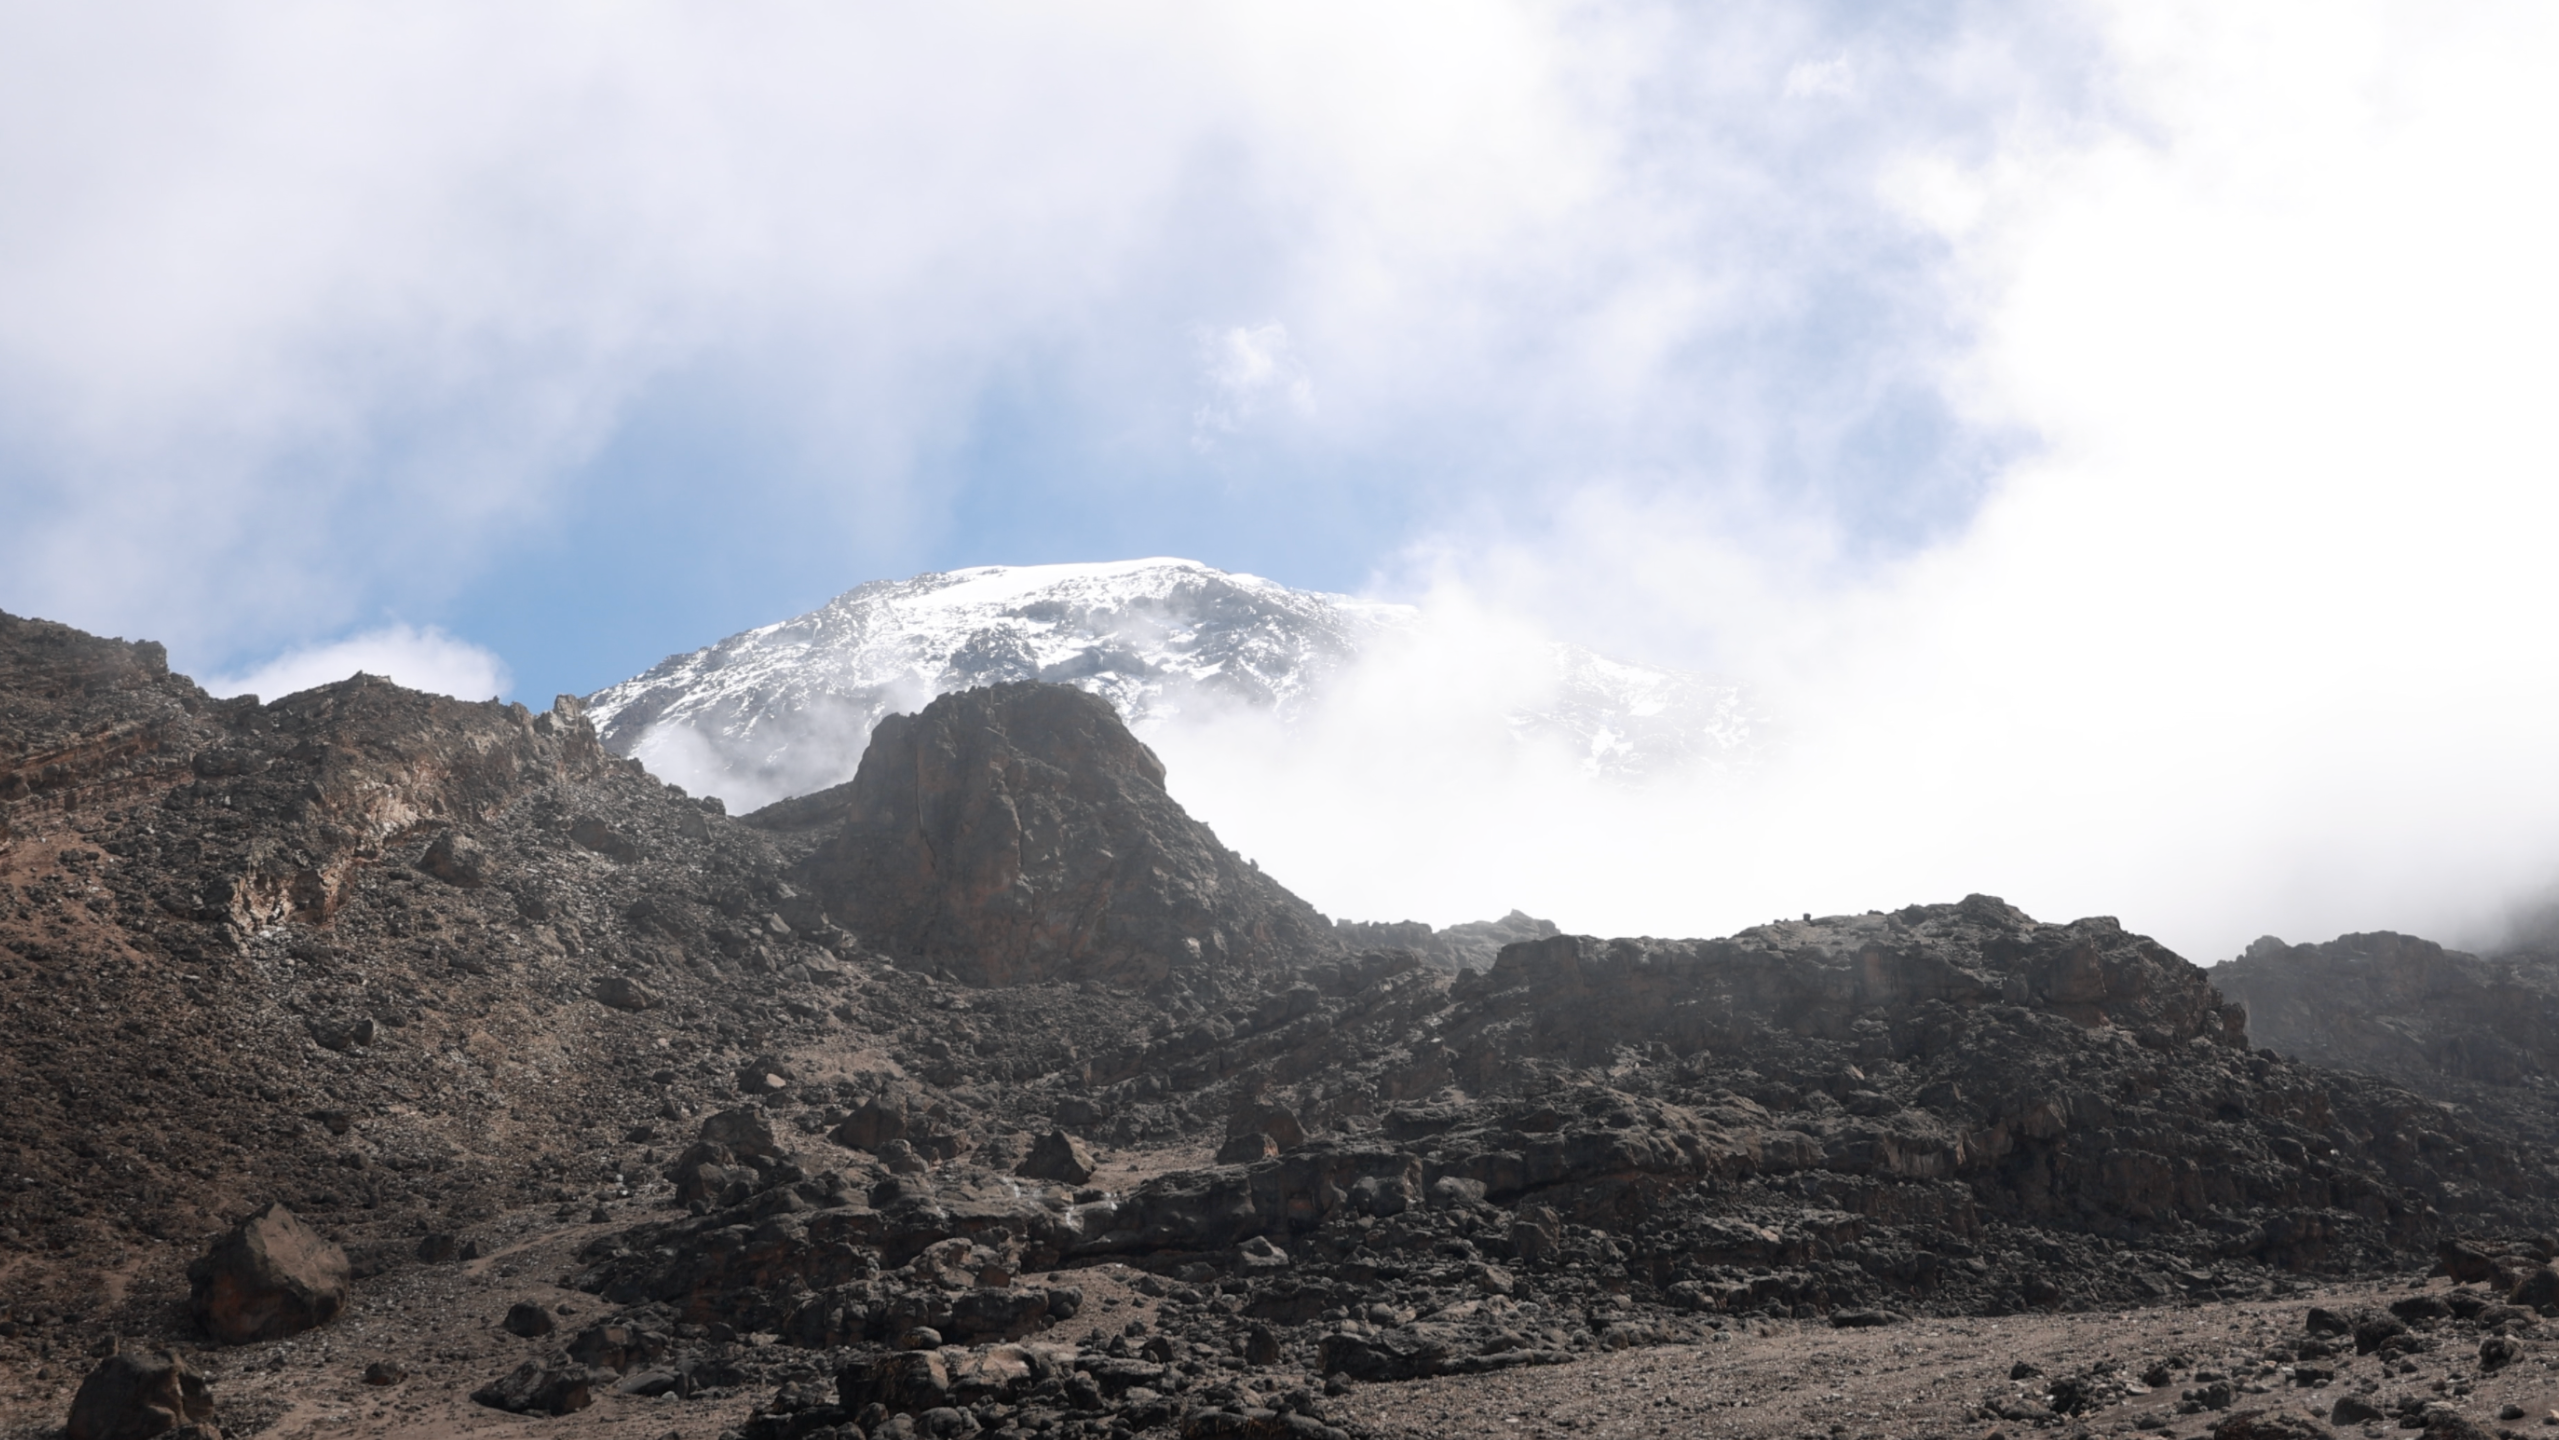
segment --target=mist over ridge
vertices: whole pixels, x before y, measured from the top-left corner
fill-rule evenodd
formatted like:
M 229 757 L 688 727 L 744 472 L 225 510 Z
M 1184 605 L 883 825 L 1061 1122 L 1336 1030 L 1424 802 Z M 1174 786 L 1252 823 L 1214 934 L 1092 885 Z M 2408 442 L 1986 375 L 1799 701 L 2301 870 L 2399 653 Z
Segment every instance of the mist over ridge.
M 878 721 L 956 689 L 1032 679 L 1070 684 L 1106 698 L 1139 733 L 1162 739 L 1242 716 L 1284 735 L 1321 712 L 1368 668 L 1405 668 L 1444 643 L 1417 607 L 1297 589 L 1183 560 L 988 567 L 862 584 L 812 613 L 738 634 L 586 697 L 608 746 L 679 782 L 747 809 L 849 780 Z M 1479 658 L 1506 671 L 1479 722 L 1498 724 L 1519 742 L 1575 755 L 1586 774 L 1625 782 L 1703 762 L 1725 769 L 1747 766 L 1766 740 L 1742 688 L 1697 675 L 1623 663 L 1559 641 Z

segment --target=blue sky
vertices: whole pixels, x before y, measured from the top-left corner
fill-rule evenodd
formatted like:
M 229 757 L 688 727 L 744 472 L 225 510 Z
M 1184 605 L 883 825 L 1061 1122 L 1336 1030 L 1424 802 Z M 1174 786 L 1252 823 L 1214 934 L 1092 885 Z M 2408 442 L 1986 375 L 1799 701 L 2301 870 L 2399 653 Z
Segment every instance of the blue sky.
M 2206 955 L 2267 930 L 2482 929 L 2559 875 L 2559 763 L 2540 719 L 2559 707 L 2558 443 L 2544 417 L 2559 382 L 2559 212 L 2538 177 L 2559 124 L 2559 12 L 2534 3 L 1651 4 L 1082 6 L 626 6 L 611 14 L 469 3 L 393 13 L 289 2 L 166 11 L 0 6 L 0 608 L 168 643 L 179 666 L 232 685 L 373 670 L 459 693 L 584 691 L 871 579 L 972 564 L 1180 555 L 1301 585 L 1409 598 L 1464 622 L 1747 679 L 1789 716 L 1797 758 L 1750 795 L 1596 798 L 1491 770 L 1367 804 L 1473 817 L 1464 834 L 1541 803 L 1653 856 L 1455 846 L 1429 876 L 1283 822 L 1290 797 L 1235 768 L 1217 821 L 1324 904 L 1375 914 L 1381 875 L 1437 920 L 1541 905 L 1594 928 L 1696 933 L 1754 917 L 1999 891 L 2043 913 L 2118 912 Z

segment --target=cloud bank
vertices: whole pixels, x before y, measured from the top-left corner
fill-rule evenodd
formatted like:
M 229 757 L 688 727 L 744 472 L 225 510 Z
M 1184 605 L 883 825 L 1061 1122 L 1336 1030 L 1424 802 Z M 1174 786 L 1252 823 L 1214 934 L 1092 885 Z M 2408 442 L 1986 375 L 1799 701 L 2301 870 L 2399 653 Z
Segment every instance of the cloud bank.
M 513 683 L 505 662 L 487 650 L 432 628 L 392 625 L 314 646 L 296 648 L 237 676 L 207 676 L 200 681 L 215 696 L 255 695 L 267 701 L 362 673 L 387 678 L 407 687 L 471 701 L 504 696 Z
M 1203 753 L 1192 786 L 1234 841 L 1338 908 L 1451 920 L 1522 904 L 1584 929 L 1708 933 L 1803 910 L 1858 910 L 1990 890 L 2049 917 L 2107 912 L 2209 961 L 2270 930 L 2298 940 L 2382 927 L 2492 944 L 2511 905 L 2559 878 L 2558 609 L 2559 444 L 2542 413 L 2559 380 L 2548 337 L 2559 329 L 2559 210 L 2528 177 L 2559 103 L 2534 77 L 2559 54 L 2549 14 L 2526 7 L 2242 13 L 2141 6 L 2109 17 L 2119 121 L 2098 132 L 2023 130 L 1983 161 L 1915 154 L 1887 183 L 1898 205 L 1945 236 L 1979 305 L 1977 339 L 1946 352 L 1942 383 L 1977 425 L 2019 427 L 2038 437 L 1959 536 L 1843 575 L 1836 532 L 1737 513 L 1729 497 L 1599 481 L 1570 487 L 1530 519 L 1448 531 L 1409 558 L 1471 635 L 1499 632 L 1482 611 L 1561 618 L 1584 639 L 1634 654 L 1684 653 L 1753 679 L 1790 726 L 1786 750 L 1750 779 L 1613 795 L 1575 785 L 1559 758 L 1441 741 L 1454 727 L 1396 724 L 1410 706 L 1458 706 L 1467 672 L 1377 676 L 1330 736 L 1263 770 Z
M 576 630 L 655 654 L 868 577 L 987 560 L 1176 552 L 1337 587 L 1434 514 L 1508 504 L 1591 463 L 1791 492 L 1853 530 L 1913 536 L 1960 522 L 1981 468 L 1948 429 L 1913 344 L 1950 323 L 1937 239 L 1875 203 L 1878 168 L 1915 143 L 1981 151 L 2014 107 L 2068 103 L 2077 30 L 1952 9 L 1874 20 L 1859 7 L 1467 4 L 1237 8 L 956 4 L 918 12 L 645 4 L 603 11 L 464 3 L 384 17 L 291 3 L 0 13 L 0 479 L 15 523 L 0 538 L 6 604 L 104 630 L 162 635 L 183 663 L 223 667 L 405 614 L 533 653 Z M 650 613 L 662 637 L 616 627 L 672 591 L 721 618 Z

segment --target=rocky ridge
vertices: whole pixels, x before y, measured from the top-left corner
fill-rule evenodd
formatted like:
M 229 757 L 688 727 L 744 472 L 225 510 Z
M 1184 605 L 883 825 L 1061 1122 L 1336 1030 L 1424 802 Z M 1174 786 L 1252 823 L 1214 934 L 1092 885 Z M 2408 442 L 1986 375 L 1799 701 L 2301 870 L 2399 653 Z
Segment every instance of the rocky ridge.
M 439 700 L 361 677 L 273 703 L 212 701 L 141 646 L 0 618 L 0 997 L 18 1037 L 0 1053 L 14 1105 L 0 1117 L 0 1361 L 23 1376 L 115 1336 L 196 1345 L 185 1268 L 239 1217 L 279 1199 L 350 1260 L 348 1314 L 460 1267 L 503 1309 L 511 1360 L 470 1380 L 487 1405 L 533 1412 L 666 1401 L 732 1417 L 742 1433 L 1321 1433 L 1362 1423 L 1334 1392 L 1369 1381 L 1511 1373 L 1787 1325 L 1858 1326 L 2281 1295 L 2325 1277 L 2430 1269 L 2525 1283 L 2559 1227 L 2550 1150 L 2483 1113 L 2258 1049 L 2205 972 L 2106 919 L 2044 925 L 1993 899 L 1771 925 L 1715 941 L 1528 935 L 1460 969 L 1320 923 L 1282 932 L 1255 963 L 1190 971 L 1192 930 L 1100 925 L 1146 964 L 967 970 L 967 951 L 894 917 L 956 913 L 928 876 L 882 921 L 870 870 L 840 868 L 855 793 L 746 825 L 607 754 L 573 699 L 546 712 Z M 1120 806 L 1166 843 L 1189 819 L 1141 804 L 1149 758 L 1104 706 L 1028 687 L 951 701 L 881 750 L 895 836 L 924 832 L 928 777 L 987 782 L 974 821 L 932 833 L 984 841 L 999 789 L 1030 852 L 1118 834 Z M 1229 936 L 1284 902 L 1228 870 L 1171 868 Z M 1029 914 L 1066 896 L 1128 898 L 1073 862 L 1015 872 Z M 985 854 L 951 873 L 982 902 Z M 1140 891 L 1128 914 L 1161 917 L 1167 893 Z
M 2382 932 L 2347 935 L 2326 943 L 2294 946 L 2268 936 L 2210 972 L 2216 984 L 2248 1011 L 2250 1031 L 2258 1042 L 2309 1063 L 2384 1077 L 2502 1132 L 2529 1138 L 2541 1146 L 2559 1146 L 2559 958 L 2532 948 L 2483 958 L 2411 936 Z
M 1409 952 L 1433 968 L 1456 971 L 1489 969 L 1504 946 L 1520 941 L 1546 939 L 1562 933 L 1554 923 L 1514 910 L 1495 921 L 1466 922 L 1439 929 L 1418 921 L 1382 922 L 1334 921 L 1336 938 L 1349 950 L 1400 950 Z
M 1141 1395 L 1132 1424 L 1173 1414 L 1241 1360 L 1308 1374 L 1378 1381 L 1554 1364 L 1625 1347 L 1696 1341 L 1755 1317 L 1887 1325 L 1906 1315 L 2001 1314 L 2282 1293 L 2302 1278 L 2419 1263 L 2447 1239 L 2447 1220 L 2523 1232 L 2550 1219 L 2548 1160 L 2459 1125 L 2413 1094 L 2249 1051 L 2237 1015 L 2195 967 L 2102 919 L 2043 926 L 1992 899 L 1771 927 L 1716 942 L 1605 942 L 1574 936 L 1508 946 L 1490 972 L 1451 978 L 1394 955 L 1318 969 L 1246 1034 L 1168 1036 L 1052 1091 L 1059 1125 L 1100 1134 L 1197 1123 L 1200 1098 L 1230 1098 L 1228 1133 L 1263 1133 L 1263 1159 L 1166 1171 L 1123 1191 L 1023 1185 L 956 1149 L 946 1161 L 894 1151 L 891 1177 L 863 1191 L 818 1176 L 843 1144 L 893 1154 L 876 1130 L 842 1125 L 820 1146 L 727 1172 L 731 1188 L 680 1217 L 595 1241 L 579 1284 L 650 1322 L 768 1331 L 859 1377 L 925 1330 L 951 1376 L 985 1364 L 1029 1369 L 971 1399 L 1014 1416 L 1075 1413 L 1058 1378 L 1078 1363 Z M 1079 1325 L 1080 1302 L 1011 1277 L 1106 1261 L 1131 1266 L 1164 1307 L 1160 1344 L 1090 1330 L 1044 1374 L 1022 1346 Z M 919 1391 L 939 1405 L 970 1389 L 956 1379 Z M 886 1404 L 866 1378 L 845 1390 Z M 811 1426 L 851 1414 L 815 1406 Z

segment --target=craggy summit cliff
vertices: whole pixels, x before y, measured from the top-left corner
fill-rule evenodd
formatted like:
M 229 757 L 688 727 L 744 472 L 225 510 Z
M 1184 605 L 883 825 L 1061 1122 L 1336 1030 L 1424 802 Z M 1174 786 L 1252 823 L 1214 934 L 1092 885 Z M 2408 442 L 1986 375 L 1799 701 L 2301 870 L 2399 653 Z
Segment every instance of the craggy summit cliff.
M 1214 991 L 1228 976 L 1306 963 L 1336 950 L 1328 920 L 1225 847 L 1164 792 L 1164 766 L 1125 726 L 1107 701 L 1068 687 L 1023 681 L 945 695 L 914 716 L 892 715 L 879 723 L 853 782 L 827 794 L 840 798 L 842 822 L 798 873 L 836 920 L 892 954 L 936 965 L 971 984 L 1004 985 L 1055 979 L 1094 980 L 1143 989 L 1169 980 Z

